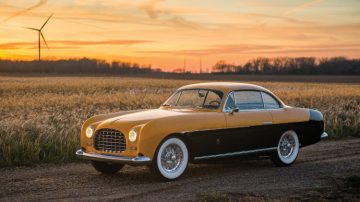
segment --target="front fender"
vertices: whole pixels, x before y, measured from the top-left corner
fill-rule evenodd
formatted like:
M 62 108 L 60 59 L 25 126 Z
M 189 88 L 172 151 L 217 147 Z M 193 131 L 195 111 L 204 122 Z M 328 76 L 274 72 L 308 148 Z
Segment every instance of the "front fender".
M 176 134 L 181 136 L 185 139 L 187 139 L 186 132 L 197 130 L 205 130 L 222 128 L 226 127 L 225 117 L 222 112 L 209 112 L 205 113 L 191 114 L 181 116 L 177 116 L 169 117 L 153 120 L 147 123 L 142 127 L 141 132 L 139 139 L 138 146 L 138 152 L 145 156 L 152 158 L 154 157 L 157 148 L 161 142 L 163 140 L 170 135 Z

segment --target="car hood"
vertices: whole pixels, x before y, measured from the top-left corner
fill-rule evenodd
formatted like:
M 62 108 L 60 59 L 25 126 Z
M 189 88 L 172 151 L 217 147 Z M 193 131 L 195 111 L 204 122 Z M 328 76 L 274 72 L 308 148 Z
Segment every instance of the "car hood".
M 185 116 L 190 114 L 194 112 L 194 110 L 190 109 L 151 109 L 153 110 L 148 110 L 117 116 L 106 119 L 100 122 L 97 128 L 122 128 L 126 130 L 128 130 L 133 127 L 138 125 L 145 124 L 151 121 L 164 118 L 176 116 Z

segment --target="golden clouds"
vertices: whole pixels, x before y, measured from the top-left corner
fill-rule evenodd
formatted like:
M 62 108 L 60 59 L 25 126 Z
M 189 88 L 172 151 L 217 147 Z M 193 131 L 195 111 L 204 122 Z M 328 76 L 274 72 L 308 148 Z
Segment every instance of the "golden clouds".
M 75 48 L 79 46 L 103 45 L 113 46 L 122 45 L 128 45 L 146 43 L 152 42 L 153 41 L 137 40 L 115 40 L 95 41 L 89 41 L 63 40 L 55 40 L 51 41 L 47 41 L 49 42 L 47 43 L 55 46 L 51 46 L 51 49 L 67 48 L 72 47 L 70 48 Z M 12 42 L 10 43 L 4 43 L 0 44 L 0 48 L 3 49 L 20 49 L 25 47 L 26 48 L 38 48 L 36 47 L 32 46 L 38 42 Z
M 150 63 L 154 66 L 158 66 L 171 69 L 183 66 L 184 57 L 191 63 L 197 64 L 200 56 L 204 56 L 203 61 L 204 67 L 222 59 L 236 63 L 241 63 L 250 57 L 267 56 L 333 56 L 339 55 L 351 57 L 360 56 L 360 2 L 352 0 L 346 2 L 327 0 L 299 1 L 243 1 L 239 2 L 234 0 L 225 1 L 189 0 L 135 0 L 131 1 L 121 0 L 66 0 L 50 1 L 46 3 L 39 4 L 46 1 L 29 1 L 21 0 L 18 4 L 14 1 L 2 0 L 0 8 L 0 21 L 16 15 L 5 22 L 0 23 L 0 54 L 19 59 L 36 57 L 33 50 L 27 50 L 36 48 L 36 36 L 20 28 L 24 26 L 32 26 L 37 27 L 50 13 L 55 12 L 54 17 L 44 31 L 49 43 L 50 51 L 44 51 L 44 57 L 53 58 L 62 57 L 96 57 L 102 59 L 119 59 Z

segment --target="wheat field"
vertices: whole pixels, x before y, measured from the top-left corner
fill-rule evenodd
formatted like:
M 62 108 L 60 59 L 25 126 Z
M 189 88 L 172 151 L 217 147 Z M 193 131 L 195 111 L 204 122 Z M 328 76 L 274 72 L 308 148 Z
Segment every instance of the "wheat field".
M 176 80 L 141 78 L 104 77 L 18 77 L 0 76 L 0 167 L 8 166 L 29 165 L 40 163 L 59 163 L 77 161 L 74 152 L 79 146 L 79 133 L 82 122 L 93 115 L 124 110 L 157 108 L 176 88 L 190 83 L 203 82 L 198 80 Z M 255 82 L 248 82 L 268 88 L 282 99 L 286 104 L 299 107 L 316 108 L 324 113 L 326 121 L 326 130 L 332 139 L 348 137 L 360 137 L 360 84 L 324 83 L 278 82 Z

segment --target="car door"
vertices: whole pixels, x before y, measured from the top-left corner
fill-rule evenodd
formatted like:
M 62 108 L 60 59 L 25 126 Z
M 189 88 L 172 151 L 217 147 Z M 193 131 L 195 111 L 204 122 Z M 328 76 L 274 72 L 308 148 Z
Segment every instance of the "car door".
M 269 93 L 265 92 L 261 92 L 265 109 L 271 114 L 273 121 L 272 127 L 270 128 L 269 129 L 267 133 L 269 137 L 268 142 L 272 147 L 277 146 L 279 140 L 281 136 L 285 131 L 298 129 L 297 124 L 295 123 L 299 121 L 298 116 L 292 116 L 291 113 L 292 110 L 283 107 L 281 103 L 272 95 Z M 301 131 L 302 129 L 301 127 L 299 130 Z
M 229 93 L 224 109 L 227 127 L 226 133 L 224 135 L 224 142 L 227 147 L 227 152 L 244 151 L 267 148 L 271 146 L 271 136 L 268 135 L 272 125 L 272 117 L 270 111 L 265 109 L 261 93 L 260 91 L 246 91 L 236 91 Z M 232 111 L 235 107 L 239 111 Z
M 183 132 L 187 137 L 191 153 L 195 157 L 217 154 L 222 152 L 222 146 L 219 141 L 222 136 L 222 131 L 226 130 L 226 121 L 223 112 L 219 110 L 223 96 L 223 92 L 219 91 L 211 90 L 201 90 L 204 97 L 204 100 L 200 103 L 202 103 L 202 108 L 197 109 L 190 115 L 186 117 L 186 128 L 191 130 Z

